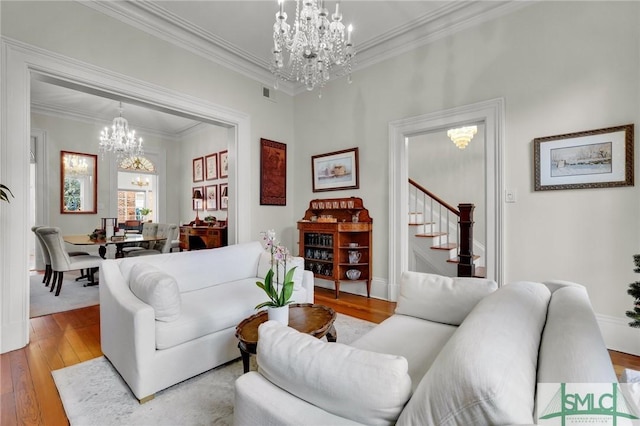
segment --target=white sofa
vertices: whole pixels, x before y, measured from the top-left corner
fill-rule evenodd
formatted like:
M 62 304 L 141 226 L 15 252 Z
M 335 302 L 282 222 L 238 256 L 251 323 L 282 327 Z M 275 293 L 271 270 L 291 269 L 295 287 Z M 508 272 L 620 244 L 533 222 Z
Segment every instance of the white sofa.
M 234 416 L 235 425 L 430 425 L 475 425 L 533 424 L 536 417 L 535 399 L 537 383 L 613 383 L 617 380 L 584 286 L 563 282 L 536 283 L 520 282 L 504 286 L 497 290 L 494 282 L 475 279 L 452 279 L 429 274 L 405 273 L 402 278 L 396 313 L 349 346 L 321 341 L 270 321 L 260 326 L 257 359 L 260 371 L 245 374 L 236 381 Z
M 136 397 L 142 401 L 148 400 L 158 391 L 239 357 L 235 328 L 240 321 L 254 313 L 256 305 L 267 300 L 266 294 L 256 286 L 256 281 L 263 279 L 270 267 L 270 256 L 258 241 L 208 250 L 175 253 L 104 261 L 100 269 L 100 315 L 102 351 L 126 382 Z M 303 270 L 303 258 L 294 258 L 287 267 L 298 266 L 294 275 L 294 292 L 291 300 L 300 303 L 314 302 L 313 274 Z

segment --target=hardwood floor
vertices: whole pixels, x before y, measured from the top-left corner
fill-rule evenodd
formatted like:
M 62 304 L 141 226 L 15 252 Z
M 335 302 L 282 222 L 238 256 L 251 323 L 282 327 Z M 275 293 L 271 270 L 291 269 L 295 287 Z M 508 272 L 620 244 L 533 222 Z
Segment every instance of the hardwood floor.
M 27 347 L 0 355 L 0 425 L 5 426 L 22 424 L 35 425 L 61 425 L 69 424 L 52 377 L 51 371 L 101 356 L 99 318 L 99 305 L 86 308 L 30 319 L 30 342 Z M 327 305 L 340 313 L 378 323 L 394 313 L 395 303 L 342 293 L 339 300 L 335 300 L 333 290 L 316 288 L 316 303 Z M 640 370 L 640 357 L 609 350 L 617 375 L 625 368 Z

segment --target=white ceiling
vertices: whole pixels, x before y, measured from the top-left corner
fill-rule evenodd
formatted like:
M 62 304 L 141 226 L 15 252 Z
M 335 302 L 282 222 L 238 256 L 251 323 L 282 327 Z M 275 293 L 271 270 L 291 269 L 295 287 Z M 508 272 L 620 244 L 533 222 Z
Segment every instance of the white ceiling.
M 277 0 L 183 1 L 89 1 L 82 4 L 109 15 L 233 69 L 268 85 L 273 83 L 269 68 L 272 44 L 272 29 L 277 9 Z M 355 0 L 342 0 L 340 5 L 344 24 L 354 24 L 353 41 L 357 51 L 355 71 L 465 28 L 510 12 L 524 3 L 513 1 L 437 1 L 379 0 L 375 1 Z M 81 119 L 110 123 L 118 112 L 118 100 L 105 98 L 33 79 L 31 88 L 32 108 L 35 112 L 66 115 Z M 168 136 L 178 136 L 197 125 L 197 121 L 125 103 L 123 114 L 138 133 L 151 132 Z M 286 0 L 285 9 L 290 24 L 295 14 L 295 1 Z M 294 95 L 300 88 L 292 83 L 283 85 L 279 89 Z M 332 13 L 335 9 L 335 1 L 326 0 L 325 5 Z

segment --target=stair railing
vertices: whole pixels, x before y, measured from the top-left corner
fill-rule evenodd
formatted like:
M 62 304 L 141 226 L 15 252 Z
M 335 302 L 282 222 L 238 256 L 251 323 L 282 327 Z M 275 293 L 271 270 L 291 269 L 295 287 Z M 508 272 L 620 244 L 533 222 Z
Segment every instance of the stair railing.
M 432 233 L 445 234 L 449 236 L 452 229 L 455 230 L 455 238 L 459 261 L 458 266 L 458 276 L 463 277 L 475 276 L 475 266 L 473 262 L 473 204 L 460 204 L 458 210 L 413 180 L 409 178 L 409 210 L 410 214 L 409 223 L 416 224 L 431 224 Z M 452 240 L 447 236 L 447 243 Z

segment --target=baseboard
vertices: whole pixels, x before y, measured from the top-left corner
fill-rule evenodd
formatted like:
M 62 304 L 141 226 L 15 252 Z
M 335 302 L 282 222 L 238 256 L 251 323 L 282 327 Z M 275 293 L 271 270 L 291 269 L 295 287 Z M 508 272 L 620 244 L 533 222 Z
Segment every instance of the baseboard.
M 371 284 L 371 293 L 369 297 L 384 300 L 388 300 L 388 288 L 386 280 L 381 279 L 373 276 Z M 366 284 L 362 281 L 350 282 L 347 280 L 340 281 L 340 292 L 364 296 L 366 297 Z M 334 290 L 335 286 L 333 281 L 321 279 L 316 277 L 314 286 Z
M 627 319 L 599 314 L 595 314 L 607 348 L 613 350 L 630 354 L 640 356 L 640 330 L 629 327 Z

